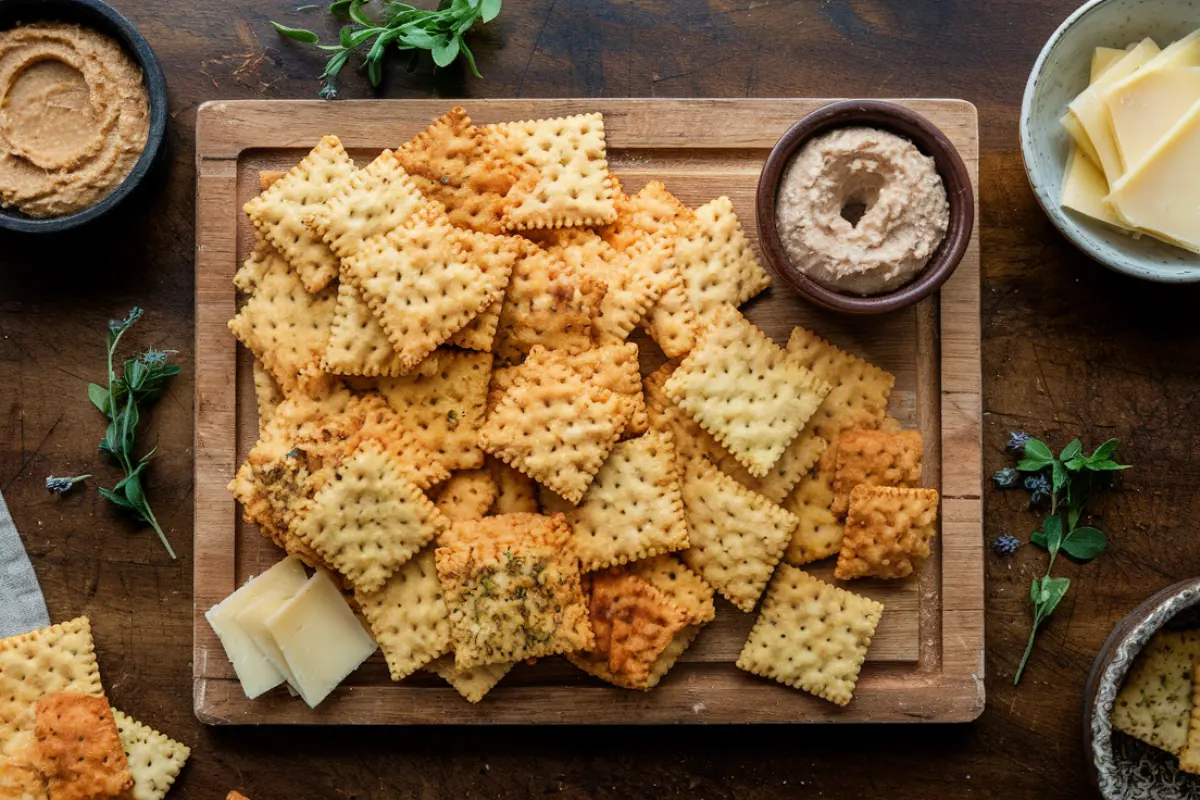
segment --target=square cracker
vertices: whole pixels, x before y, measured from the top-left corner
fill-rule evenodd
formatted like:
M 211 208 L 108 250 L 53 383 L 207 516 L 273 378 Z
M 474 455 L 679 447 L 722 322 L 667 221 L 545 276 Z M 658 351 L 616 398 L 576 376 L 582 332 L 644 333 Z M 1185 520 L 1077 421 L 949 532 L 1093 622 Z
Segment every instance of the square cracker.
M 563 365 L 581 374 L 586 380 L 593 380 L 599 385 L 626 398 L 630 408 L 626 434 L 638 435 L 648 430 L 648 418 L 644 400 L 637 344 L 622 342 L 594 347 L 583 351 L 548 350 L 540 345 L 533 347 L 517 376 L 541 370 L 551 365 Z
M 835 516 L 843 517 L 847 510 L 851 491 L 858 485 L 916 488 L 921 484 L 922 438 L 918 431 L 908 430 L 893 434 L 875 430 L 849 429 L 839 435 L 833 486 L 835 497 L 832 509 Z
M 695 313 L 702 317 L 722 304 L 739 306 L 766 289 L 771 283 L 770 276 L 759 263 L 728 198 L 722 195 L 695 210 L 694 218 L 681 224 L 674 248 L 674 261 L 682 276 L 688 302 Z
M 355 597 L 387 662 L 392 680 L 399 681 L 450 650 L 450 632 L 449 615 L 435 566 L 434 547 L 429 546 L 399 568 L 379 590 L 371 592 L 355 591 Z
M 284 391 L 290 391 L 297 387 L 302 372 L 317 364 L 326 349 L 337 303 L 336 293 L 329 289 L 314 295 L 307 290 L 293 271 L 281 259 L 273 259 L 252 295 L 228 324 L 230 330 L 266 367 Z
M 307 290 L 314 293 L 322 290 L 338 275 L 338 258 L 322 239 L 305 221 L 308 215 L 349 184 L 355 165 L 336 136 L 326 136 L 302 161 L 258 196 L 245 204 L 244 209 L 256 227 L 296 271 Z
M 798 327 L 793 329 L 786 349 L 794 359 L 832 387 L 826 399 L 814 414 L 815 432 L 832 443 L 842 431 L 853 428 L 868 429 L 879 428 L 885 417 L 889 398 L 895 381 L 894 376 L 860 358 L 838 348 L 806 329 Z
M 501 459 L 573 503 L 579 502 L 617 441 L 629 418 L 631 406 L 626 397 L 605 389 L 594 376 L 590 380 L 580 372 L 561 364 L 548 364 L 520 376 L 479 431 L 479 443 L 483 450 Z
M 417 213 L 405 224 L 383 237 L 377 237 L 364 244 L 355 255 L 342 261 L 345 273 L 356 285 L 382 325 L 399 358 L 404 372 L 410 371 L 436 348 L 501 296 L 505 285 L 503 274 L 489 273 L 468 259 L 462 244 L 462 236 L 450 224 L 439 205 L 430 204 Z
M 134 784 L 110 706 L 104 697 L 65 692 L 40 697 L 35 706 L 35 762 L 47 781 L 48 796 L 53 800 L 99 800 L 103 798 L 124 798 Z
M 450 525 L 449 521 L 417 487 L 403 476 L 404 469 L 376 443 L 367 441 L 340 465 L 333 479 L 317 492 L 310 507 L 296 526 L 296 534 L 357 588 L 368 593 L 379 589 L 392 573 Z
M 515 513 L 538 513 L 540 509 L 536 482 L 528 476 L 498 459 L 487 455 L 485 465 L 491 474 L 496 487 L 496 498 L 488 513 L 492 515 L 499 515 Z
M 694 348 L 666 382 L 665 392 L 730 451 L 754 477 L 765 477 L 829 392 L 831 387 L 796 362 L 730 305 L 722 305 L 710 314 Z
M 829 449 L 814 470 L 803 478 L 789 496 L 783 501 L 782 506 L 795 515 L 799 521 L 797 528 L 788 546 L 785 557 L 788 562 L 798 566 L 839 554 L 841 548 L 844 530 L 842 523 L 832 513 L 834 494 L 832 484 L 833 474 L 831 469 L 822 469 L 820 464 L 828 459 Z
M 643 392 L 645 396 L 650 429 L 671 434 L 678 456 L 682 459 L 703 458 L 716 462 L 729 455 L 727 450 L 671 399 L 664 390 L 666 382 L 677 367 L 674 362 L 666 362 L 655 371 L 643 379 Z
M 487 468 L 455 472 L 446 482 L 437 488 L 435 505 L 449 521 L 473 520 L 482 519 L 496 500 L 497 492 L 495 484 Z
M 529 244 L 514 265 L 500 314 L 493 350 L 500 364 L 519 363 L 535 345 L 541 344 L 550 349 L 587 349 L 592 345 L 594 321 L 599 315 L 607 285 L 571 267 L 559 257 Z
M 273 261 L 277 260 L 286 265 L 286 261 L 278 253 L 270 243 L 256 229 L 256 239 L 254 248 L 250 255 L 234 275 L 233 282 L 236 289 L 240 292 L 248 295 L 253 294 L 259 282 L 266 273 Z
M 482 268 L 487 274 L 501 276 L 506 288 L 514 267 L 525 251 L 526 245 L 515 237 L 501 236 L 478 232 L 460 237 L 467 258 Z M 447 340 L 449 344 L 467 349 L 488 352 L 492 350 L 505 298 L 501 296 Z
M 1200 655 L 1193 662 L 1191 694 L 1191 708 L 1188 720 L 1187 731 L 1184 747 L 1179 754 L 1179 765 L 1181 770 L 1194 774 L 1200 774 Z
M 396 351 L 381 324 L 355 285 L 347 280 L 338 285 L 337 301 L 331 323 L 328 341 L 320 362 L 321 369 L 332 374 L 347 376 L 398 376 L 404 374 L 405 363 Z
M 579 562 L 572 545 L 571 528 L 562 515 L 513 514 L 455 523 L 436 551 L 437 570 L 450 612 L 451 630 L 456 667 L 469 668 L 567 652 L 591 646 L 593 638 L 580 581 Z
M 41 697 L 62 692 L 100 696 L 104 695 L 94 651 L 94 646 L 88 617 L 80 618 L 17 636 L 0 639 L 0 756 L 15 756 L 30 744 L 35 722 L 34 705 Z
M 485 353 L 468 353 L 447 349 L 439 349 L 432 354 L 410 375 L 393 378 L 380 378 L 377 382 L 379 392 L 395 412 L 412 437 L 436 454 L 440 462 L 450 469 L 473 469 L 482 466 L 483 454 L 478 442 L 478 430 L 484 423 L 492 356 Z
M 714 590 L 700 575 L 689 568 L 674 554 L 665 554 L 627 564 L 626 569 L 644 579 L 664 593 L 686 614 L 690 625 L 703 625 L 715 619 Z
M 688 544 L 688 527 L 685 519 L 678 467 L 669 434 L 652 433 L 616 444 L 577 507 L 548 493 L 543 502 L 547 511 L 563 511 L 574 530 L 574 542 L 584 571 L 592 571 L 686 548 Z
M 721 470 L 733 477 L 749 489 L 768 498 L 773 502 L 782 504 L 795 487 L 819 461 L 828 448 L 828 442 L 815 434 L 813 421 L 811 418 L 803 430 L 788 446 L 766 476 L 759 478 L 753 475 L 735 458 L 726 451 L 717 463 Z
M 847 705 L 852 699 L 860 670 L 884 609 L 882 604 L 823 582 L 800 569 L 786 564 L 780 566 L 765 600 L 761 612 L 737 661 L 738 668 L 808 692 L 841 706 Z
M 849 510 L 835 575 L 840 580 L 868 577 L 885 578 L 903 578 L 911 574 L 919 563 L 929 556 L 932 541 L 936 535 L 935 525 L 938 507 L 938 492 L 933 489 L 922 489 L 859 485 L 850 493 Z
M 453 655 L 446 655 L 434 661 L 425 667 L 446 681 L 465 699 L 472 703 L 479 703 L 500 681 L 513 667 L 514 663 L 487 664 L 471 668 L 461 669 L 455 666 Z
M 132 800 L 163 800 L 190 756 L 190 748 L 131 718 L 117 709 L 112 709 L 122 746 L 127 756 L 133 779 Z
M 683 561 L 742 611 L 752 611 L 766 586 L 798 523 L 794 515 L 759 495 L 754 494 L 706 461 L 696 460 L 687 464 L 683 487 L 683 497 L 689 527 L 690 547 L 681 554 Z
M 506 230 L 512 231 L 570 226 L 592 226 L 611 223 L 616 217 L 612 182 L 608 168 L 603 117 L 599 112 L 559 118 L 505 123 L 487 128 L 489 134 L 498 135 L 510 144 L 517 160 L 531 168 L 508 192 L 503 224 Z
M 338 257 L 344 258 L 355 254 L 366 240 L 389 232 L 399 226 L 429 202 L 405 171 L 392 151 L 386 149 L 363 169 L 353 173 L 341 190 L 310 212 L 305 220 Z
M 1154 635 L 1137 656 L 1113 704 L 1111 719 L 1113 728 L 1174 755 L 1179 756 L 1187 744 L 1188 721 L 1192 706 L 1192 676 L 1195 662 L 1200 658 L 1200 635 L 1193 631 L 1160 631 Z

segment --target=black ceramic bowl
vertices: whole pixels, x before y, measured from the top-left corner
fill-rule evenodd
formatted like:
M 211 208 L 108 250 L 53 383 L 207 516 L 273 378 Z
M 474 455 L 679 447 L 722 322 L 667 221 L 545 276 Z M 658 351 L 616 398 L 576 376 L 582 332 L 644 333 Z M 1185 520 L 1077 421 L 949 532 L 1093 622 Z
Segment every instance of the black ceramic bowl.
M 937 127 L 920 115 L 900 105 L 881 101 L 851 100 L 828 105 L 801 119 L 787 131 L 771 151 L 761 173 L 756 198 L 757 221 L 763 253 L 770 264 L 798 293 L 823 308 L 859 315 L 884 313 L 911 305 L 933 293 L 948 279 L 961 260 L 969 243 L 974 224 L 974 196 L 968 171 L 955 147 Z M 950 223 L 944 239 L 923 270 L 907 284 L 885 294 L 862 296 L 834 291 L 814 281 L 792 264 L 786 253 L 778 232 L 775 218 L 776 198 L 783 173 L 791 160 L 811 138 L 838 128 L 851 126 L 876 127 L 907 138 L 924 154 L 932 157 L 945 186 L 949 205 Z
M 163 72 L 151 48 L 134 26 L 123 16 L 100 0 L 0 0 L 0 32 L 24 23 L 44 21 L 58 21 L 75 23 L 101 32 L 118 41 L 141 68 L 149 97 L 150 119 L 146 146 L 131 172 L 117 188 L 92 206 L 70 215 L 48 218 L 32 218 L 13 210 L 0 209 L 0 229 L 29 233 L 53 233 L 75 228 L 107 214 L 129 196 L 145 179 L 158 155 L 164 135 L 167 113 L 167 93 Z

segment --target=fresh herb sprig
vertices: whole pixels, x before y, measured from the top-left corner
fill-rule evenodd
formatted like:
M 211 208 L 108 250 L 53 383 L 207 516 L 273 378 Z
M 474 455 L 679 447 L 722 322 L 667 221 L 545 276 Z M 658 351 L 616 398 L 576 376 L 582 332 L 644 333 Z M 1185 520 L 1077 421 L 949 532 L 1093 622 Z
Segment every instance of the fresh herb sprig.
M 1119 441 L 1113 438 L 1099 446 L 1089 455 L 1085 455 L 1080 439 L 1074 439 L 1056 456 L 1044 442 L 1022 433 L 1012 434 L 1008 448 L 1021 457 L 1016 465 L 999 470 L 993 477 L 998 488 L 1013 488 L 1024 475 L 1024 487 L 1031 492 L 1030 506 L 1039 505 L 1048 500 L 1050 512 L 1030 538 L 1031 542 L 1049 552 L 1049 561 L 1044 575 L 1032 581 L 1030 594 L 1033 605 L 1033 620 L 1029 639 L 1014 678 L 1014 685 L 1018 685 L 1031 654 L 1039 628 L 1053 613 L 1071 586 L 1069 578 L 1051 576 L 1059 552 L 1084 564 L 1104 551 L 1107 545 L 1106 535 L 1093 526 L 1079 526 L 1086 503 L 1105 483 L 1107 475 L 1130 467 L 1112 460 Z
M 107 387 L 92 382 L 88 387 L 88 397 L 109 421 L 104 438 L 99 442 L 99 449 L 114 458 L 124 471 L 124 478 L 112 489 L 99 488 L 100 494 L 117 506 L 132 513 L 155 530 L 171 558 L 175 559 L 176 555 L 151 509 L 141 481 L 142 474 L 157 451 L 157 446 L 138 459 L 135 455 L 135 436 L 142 410 L 148 408 L 162 396 L 170 378 L 180 373 L 180 367 L 167 363 L 173 351 L 150 349 L 133 359 L 125 360 L 120 375 L 114 370 L 114 356 L 121 338 L 144 314 L 141 308 L 135 306 L 124 320 L 110 320 L 107 333 Z
M 318 47 L 331 54 L 321 75 L 323 86 L 319 94 L 327 100 L 338 97 L 338 76 L 355 51 L 367 48 L 363 64 L 372 87 L 381 83 L 384 58 L 389 46 L 398 51 L 409 54 L 408 72 L 415 72 L 420 52 L 429 51 L 437 67 L 447 67 L 462 54 L 475 77 L 481 77 L 464 36 L 478 21 L 488 23 L 499 14 L 502 0 L 441 0 L 436 10 L 421 9 L 397 0 L 384 0 L 382 20 L 368 15 L 364 8 L 372 0 L 336 0 L 329 7 L 330 13 L 349 22 L 340 29 L 338 44 L 322 45 L 318 34 L 310 30 L 290 27 L 271 21 L 272 26 L 283 36 Z

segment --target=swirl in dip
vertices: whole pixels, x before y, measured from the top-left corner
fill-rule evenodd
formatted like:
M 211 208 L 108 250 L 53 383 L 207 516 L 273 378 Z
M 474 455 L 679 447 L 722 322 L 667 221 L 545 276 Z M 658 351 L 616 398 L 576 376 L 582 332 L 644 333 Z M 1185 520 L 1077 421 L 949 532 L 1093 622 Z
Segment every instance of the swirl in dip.
M 810 278 L 830 290 L 861 295 L 874 295 L 891 291 L 907 283 L 924 268 L 946 234 L 949 222 L 949 206 L 944 185 L 932 158 L 922 154 L 911 141 L 894 134 L 869 127 L 845 127 L 808 141 L 784 171 L 776 199 L 776 226 L 789 260 Z
M 76 25 L 49 22 L 23 25 L 0 33 L 0 207 L 14 208 L 32 217 L 57 217 L 80 211 L 105 197 L 129 175 L 146 146 L 149 127 L 149 100 L 140 69 L 115 41 L 102 34 Z

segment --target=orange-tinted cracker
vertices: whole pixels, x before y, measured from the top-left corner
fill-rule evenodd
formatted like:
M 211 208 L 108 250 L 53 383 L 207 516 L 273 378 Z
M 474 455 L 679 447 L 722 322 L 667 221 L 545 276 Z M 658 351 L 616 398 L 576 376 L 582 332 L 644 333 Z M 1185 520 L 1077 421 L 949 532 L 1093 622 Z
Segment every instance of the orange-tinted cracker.
M 124 798 L 133 787 L 133 780 L 109 702 L 103 697 L 65 692 L 42 697 L 37 701 L 35 715 L 36 764 L 46 780 L 50 800 L 100 800 L 104 798 Z
M 888 402 L 895 378 L 885 371 L 831 344 L 810 331 L 797 327 L 792 332 L 786 349 L 793 359 L 833 388 L 814 416 L 816 434 L 832 442 L 841 431 L 853 428 L 872 429 L 879 427 L 886 415 Z
M 866 577 L 887 578 L 903 578 L 912 574 L 914 570 L 931 552 L 931 544 L 936 534 L 935 525 L 938 507 L 938 494 L 936 490 L 859 485 L 851 492 L 845 530 L 835 575 L 840 581 Z
M 812 471 L 802 478 L 790 495 L 782 502 L 783 507 L 797 516 L 800 521 L 785 554 L 786 561 L 795 565 L 801 565 L 839 554 L 844 530 L 842 522 L 831 512 L 834 500 L 833 477 L 837 451 L 836 442 L 827 448 Z
M 858 485 L 916 488 L 921 484 L 922 438 L 919 432 L 912 430 L 891 434 L 882 431 L 850 429 L 842 432 L 839 437 L 833 488 L 836 496 L 831 510 L 836 516 L 845 517 L 851 491 Z
M 715 618 L 714 590 L 700 575 L 689 568 L 674 554 L 665 554 L 627 564 L 626 568 L 632 573 L 641 577 L 666 594 L 676 606 L 686 614 L 690 625 L 704 625 Z
M 489 275 L 501 275 L 506 288 L 515 264 L 524 252 L 524 245 L 514 237 L 499 236 L 482 233 L 476 233 L 460 237 L 467 258 L 479 266 Z M 502 295 L 466 325 L 450 337 L 448 344 L 478 351 L 491 352 L 499 322 L 504 300 Z

